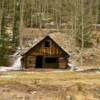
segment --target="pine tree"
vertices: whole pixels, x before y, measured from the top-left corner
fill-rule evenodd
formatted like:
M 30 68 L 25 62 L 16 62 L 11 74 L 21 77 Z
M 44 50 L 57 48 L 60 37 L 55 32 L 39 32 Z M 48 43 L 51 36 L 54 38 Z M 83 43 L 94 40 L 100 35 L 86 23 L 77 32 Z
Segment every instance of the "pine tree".
M 1 31 L 0 44 L 0 57 L 1 65 L 4 64 L 4 60 L 6 63 L 7 58 L 8 60 L 9 50 L 9 45 L 8 47 L 9 41 L 9 37 L 6 33 L 7 20 L 6 16 L 7 18 L 6 8 L 5 10 L 5 5 L 6 1 L 4 2 L 3 3 L 2 10 L 2 14 L 1 27 Z
M 14 14 L 13 27 L 13 42 L 12 40 L 14 48 L 18 47 L 19 45 L 19 32 L 20 18 L 20 0 L 14 0 Z

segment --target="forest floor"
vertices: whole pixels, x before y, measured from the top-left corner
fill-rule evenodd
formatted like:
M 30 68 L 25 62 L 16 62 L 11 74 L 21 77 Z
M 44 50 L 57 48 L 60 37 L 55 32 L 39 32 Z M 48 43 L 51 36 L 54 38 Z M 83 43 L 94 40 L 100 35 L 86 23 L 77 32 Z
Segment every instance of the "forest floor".
M 33 71 L 19 71 L 5 72 L 0 74 L 0 100 L 100 100 L 100 73 L 98 72 L 75 72 L 60 70 L 37 70 Z

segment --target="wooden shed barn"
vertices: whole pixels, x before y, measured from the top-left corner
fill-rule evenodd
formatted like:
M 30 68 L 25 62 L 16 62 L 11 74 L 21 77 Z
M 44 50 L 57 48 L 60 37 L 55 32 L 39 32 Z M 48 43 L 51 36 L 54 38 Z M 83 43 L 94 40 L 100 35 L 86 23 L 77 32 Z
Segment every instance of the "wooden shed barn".
M 22 67 L 25 68 L 61 68 L 63 69 L 67 67 L 68 63 L 68 59 L 70 56 L 68 52 L 69 51 L 68 46 L 69 48 L 69 44 L 67 40 L 63 34 L 59 33 L 52 33 L 47 35 L 43 38 L 38 39 L 38 41 L 34 42 L 33 46 L 30 49 L 26 50 L 27 51 L 23 53 L 21 61 L 22 63 Z

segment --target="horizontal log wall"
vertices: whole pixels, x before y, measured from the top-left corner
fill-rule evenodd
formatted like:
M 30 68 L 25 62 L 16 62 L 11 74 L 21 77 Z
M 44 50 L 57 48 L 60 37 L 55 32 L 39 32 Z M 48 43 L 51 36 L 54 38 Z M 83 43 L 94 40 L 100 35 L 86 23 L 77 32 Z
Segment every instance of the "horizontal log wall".
M 61 57 L 60 59 L 59 57 L 59 68 L 63 69 L 66 68 L 68 63 L 66 62 L 68 62 L 67 59 Z
M 36 58 L 36 56 L 29 56 L 31 55 L 28 56 L 24 58 L 23 58 L 21 62 L 22 62 L 22 67 L 25 68 L 35 68 Z
M 43 56 L 43 67 L 46 68 L 52 67 L 53 68 L 66 68 L 67 64 L 67 60 L 65 52 L 55 43 L 51 40 L 51 39 L 47 38 L 45 40 L 41 42 L 36 46 L 33 48 L 23 57 L 22 62 L 23 67 L 28 68 L 35 68 L 36 66 L 36 57 L 39 56 Z M 48 56 L 51 57 L 58 57 L 58 62 L 54 64 L 51 63 L 51 66 L 50 64 L 46 64 L 44 59 L 46 59 L 44 58 Z M 45 41 L 49 41 L 50 43 L 50 47 L 45 47 Z

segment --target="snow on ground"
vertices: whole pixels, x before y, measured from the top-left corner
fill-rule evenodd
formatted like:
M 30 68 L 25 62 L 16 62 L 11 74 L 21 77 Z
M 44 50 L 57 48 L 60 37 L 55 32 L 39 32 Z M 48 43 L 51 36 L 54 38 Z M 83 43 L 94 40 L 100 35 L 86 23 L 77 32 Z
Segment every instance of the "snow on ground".
M 21 70 L 21 57 L 18 57 L 15 61 L 13 65 L 10 67 L 1 66 L 0 68 L 0 72 L 12 71 L 17 70 Z

